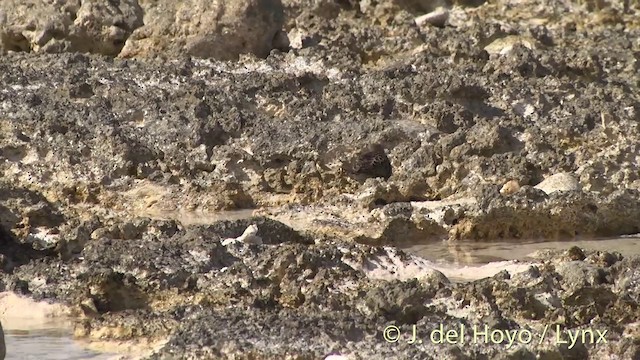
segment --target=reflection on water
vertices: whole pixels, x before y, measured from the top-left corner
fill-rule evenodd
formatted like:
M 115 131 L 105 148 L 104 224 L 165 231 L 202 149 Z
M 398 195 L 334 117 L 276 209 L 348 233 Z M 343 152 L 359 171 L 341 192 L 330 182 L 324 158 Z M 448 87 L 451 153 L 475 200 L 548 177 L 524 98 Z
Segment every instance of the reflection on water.
M 5 340 L 7 351 L 5 360 L 26 360 L 30 359 L 37 360 L 101 360 L 113 359 L 115 355 L 111 354 L 101 354 L 84 349 L 71 339 L 71 334 L 68 330 L 56 329 L 44 329 L 31 331 L 17 330 L 5 330 Z
M 535 252 L 548 249 L 555 250 L 563 250 L 575 246 L 590 250 L 609 251 L 615 251 L 620 253 L 624 256 L 635 255 L 640 255 L 640 235 L 634 235 L 611 239 L 585 240 L 557 241 L 551 242 L 531 241 L 527 242 L 519 241 L 484 242 L 447 241 L 403 247 L 404 250 L 435 262 L 468 265 L 484 264 L 497 261 L 518 260 L 530 260 L 530 256 Z

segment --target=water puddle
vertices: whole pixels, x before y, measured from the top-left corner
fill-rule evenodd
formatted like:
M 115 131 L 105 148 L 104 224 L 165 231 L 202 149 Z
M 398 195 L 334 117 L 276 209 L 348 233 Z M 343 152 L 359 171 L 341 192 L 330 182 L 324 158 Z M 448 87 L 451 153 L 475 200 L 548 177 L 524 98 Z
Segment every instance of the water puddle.
M 616 238 L 587 240 L 553 241 L 554 242 L 532 241 L 470 242 L 459 241 L 455 242 L 445 241 L 404 247 L 403 250 L 434 262 L 443 264 L 476 265 L 486 264 L 497 262 L 517 260 L 524 261 L 532 261 L 531 255 L 541 250 L 566 250 L 574 245 L 587 250 L 610 251 L 620 252 L 623 256 L 640 255 L 640 234 Z
M 100 353 L 88 350 L 79 343 L 73 340 L 72 326 L 68 318 L 68 309 L 61 304 L 50 304 L 46 302 L 37 302 L 10 292 L 0 292 L 0 318 L 5 335 L 6 355 L 5 359 L 23 360 L 28 359 L 40 360 L 87 359 L 113 359 L 117 354 Z
M 7 350 L 5 360 L 26 360 L 30 359 L 37 360 L 106 360 L 116 358 L 116 354 L 107 354 L 94 352 L 84 348 L 72 340 L 72 332 L 65 329 L 42 329 L 29 331 L 19 330 L 5 330 L 5 342 Z

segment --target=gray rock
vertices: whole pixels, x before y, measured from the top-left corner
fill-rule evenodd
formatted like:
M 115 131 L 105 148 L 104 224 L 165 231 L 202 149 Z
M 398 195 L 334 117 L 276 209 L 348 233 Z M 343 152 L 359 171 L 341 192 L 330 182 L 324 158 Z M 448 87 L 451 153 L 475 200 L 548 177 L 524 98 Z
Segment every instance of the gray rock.
M 557 191 L 572 191 L 581 190 L 581 186 L 574 176 L 570 174 L 566 173 L 559 173 L 551 176 L 547 178 L 543 181 L 534 187 L 541 190 L 548 194 L 553 193 Z
M 599 285 L 605 281 L 603 271 L 597 267 L 591 264 L 588 264 L 582 261 L 571 261 L 569 262 L 564 262 L 556 266 L 555 270 L 559 274 L 566 289 L 573 290 L 589 286 L 590 287 L 594 287 Z

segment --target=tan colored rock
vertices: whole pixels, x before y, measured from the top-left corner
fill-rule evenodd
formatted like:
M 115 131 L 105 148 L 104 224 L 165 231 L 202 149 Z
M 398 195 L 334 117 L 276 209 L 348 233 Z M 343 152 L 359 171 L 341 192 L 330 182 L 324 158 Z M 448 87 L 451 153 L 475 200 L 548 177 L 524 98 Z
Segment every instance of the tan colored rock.
M 0 4 L 0 49 L 8 51 L 58 52 L 71 51 L 95 53 L 107 55 L 117 55 L 123 47 L 126 40 L 134 29 L 142 25 L 143 12 L 136 0 L 121 0 L 116 2 L 92 0 L 81 1 L 77 0 L 42 1 L 36 0 L 2 0 Z
M 510 180 L 504 184 L 500 191 L 501 194 L 505 195 L 509 195 L 514 193 L 520 190 L 520 184 L 515 180 Z
M 537 41 L 533 38 L 529 36 L 511 35 L 507 35 L 509 36 L 501 37 L 496 39 L 492 42 L 484 47 L 484 50 L 491 55 L 504 55 L 510 52 L 517 43 L 529 49 L 536 49 L 540 47 Z
M 120 55 L 122 57 L 143 57 L 161 54 L 172 56 L 185 54 L 202 58 L 213 58 L 221 60 L 236 60 L 240 54 L 251 53 L 261 57 L 267 56 L 273 47 L 274 38 L 281 29 L 284 20 L 283 9 L 280 0 L 236 0 L 232 1 L 214 0 L 201 0 L 175 1 L 163 0 L 161 1 L 143 1 L 141 5 L 144 9 L 144 26 L 136 30 L 127 41 Z

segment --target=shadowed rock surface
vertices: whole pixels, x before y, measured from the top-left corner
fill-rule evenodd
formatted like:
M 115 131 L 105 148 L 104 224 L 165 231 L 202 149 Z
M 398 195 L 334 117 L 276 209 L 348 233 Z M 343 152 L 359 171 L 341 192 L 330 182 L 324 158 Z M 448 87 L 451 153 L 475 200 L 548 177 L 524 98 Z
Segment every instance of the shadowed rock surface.
M 392 169 L 391 164 L 383 148 L 380 144 L 372 144 L 367 147 L 356 159 L 353 166 L 353 170 L 356 174 L 360 174 L 372 177 L 381 177 L 387 180 L 392 174 Z

